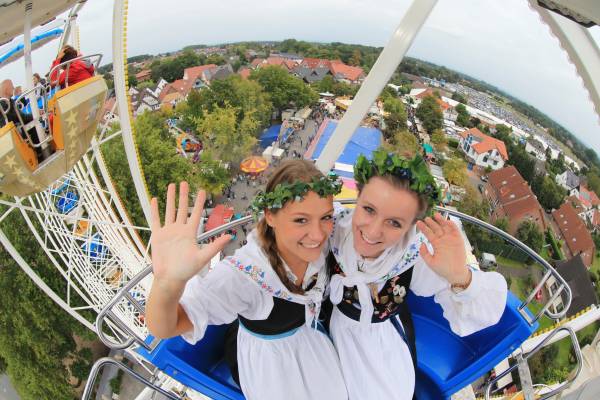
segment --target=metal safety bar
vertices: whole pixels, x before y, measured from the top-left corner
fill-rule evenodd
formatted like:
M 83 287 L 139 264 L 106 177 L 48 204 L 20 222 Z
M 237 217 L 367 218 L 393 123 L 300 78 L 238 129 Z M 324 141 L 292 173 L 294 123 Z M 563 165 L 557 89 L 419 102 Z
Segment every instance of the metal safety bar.
M 518 310 L 528 323 L 532 325 L 545 313 L 548 318 L 557 319 L 564 317 L 571 304 L 572 298 L 571 288 L 563 278 L 546 260 L 522 242 L 497 227 L 461 212 L 440 207 L 435 207 L 435 210 L 441 213 L 453 216 L 482 228 L 501 237 L 518 248 L 541 265 L 545 269 L 544 277 L 521 304 Z M 539 312 L 532 318 L 526 310 L 526 308 L 533 300 L 537 292 L 541 289 L 543 285 L 551 276 L 559 283 L 559 287 L 552 297 L 547 301 Z M 555 313 L 548 310 L 549 306 L 565 291 L 564 308 L 559 312 Z
M 61 69 L 65 69 L 65 87 L 69 87 L 69 73 L 71 64 L 76 61 L 83 60 L 88 60 L 93 64 L 95 75 L 98 68 L 102 58 L 102 54 L 98 53 L 97 54 L 85 55 L 79 56 L 59 64 L 51 68 L 51 69 L 47 75 L 47 80 L 50 86 L 54 86 L 58 84 L 60 79 L 60 73 L 58 72 L 55 80 L 51 79 L 53 73 Z M 96 62 L 91 60 L 96 57 Z
M 527 361 L 532 356 L 538 352 L 555 335 L 562 330 L 567 331 L 571 339 L 575 353 L 577 364 L 575 373 L 558 387 L 545 394 L 541 394 L 537 398 L 534 394 L 530 376 L 524 383 L 524 379 L 521 379 L 523 395 L 525 400 L 532 400 L 535 398 L 542 400 L 550 398 L 564 390 L 571 385 L 580 373 L 582 368 L 583 358 L 577 337 L 575 333 L 570 327 L 562 326 L 553 331 L 533 349 L 528 353 L 524 355 L 520 354 L 517 355 L 517 363 L 507 369 L 498 375 L 491 381 L 487 385 L 485 391 L 485 399 L 488 400 L 491 394 L 491 389 L 493 385 L 516 368 L 519 368 L 520 371 L 524 369 L 528 375 L 529 371 Z
M 110 357 L 103 357 L 95 362 L 91 369 L 89 377 L 86 383 L 82 397 L 82 400 L 89 400 L 93 393 L 94 386 L 100 371 L 104 366 L 109 365 L 115 366 L 119 369 L 147 387 L 148 387 L 168 398 L 172 400 L 181 400 L 181 397 L 163 389 L 141 375 L 126 365 Z
M 519 312 L 530 325 L 534 324 L 544 312 L 549 318 L 556 319 L 563 317 L 571 304 L 572 294 L 570 287 L 551 265 L 534 251 L 520 241 L 495 226 L 463 213 L 441 207 L 435 207 L 435 210 L 445 215 L 450 215 L 483 228 L 503 238 L 519 248 L 543 266 L 546 270 L 544 277 L 531 294 L 519 305 Z M 137 310 L 142 310 L 143 306 L 136 301 L 129 293 L 136 285 L 152 272 L 152 267 L 148 266 L 134 277 L 116 293 L 114 297 L 102 310 L 98 315 L 96 321 L 96 328 L 101 341 L 110 348 L 117 349 L 124 349 L 135 343 L 149 350 L 157 344 L 158 340 L 149 344 L 141 337 L 117 318 L 111 310 L 117 304 L 125 298 L 132 303 Z M 536 293 L 551 275 L 560 283 L 559 289 L 533 318 L 529 315 L 526 309 L 533 299 Z M 231 229 L 254 222 L 253 216 L 245 216 L 198 235 L 197 242 L 201 243 L 210 238 L 224 233 Z M 112 317 L 111 320 L 125 332 L 130 335 L 119 342 L 115 342 L 106 336 L 102 331 L 104 320 L 107 316 Z M 562 292 L 566 293 L 565 307 L 560 313 L 554 313 L 548 311 L 548 307 Z M 340 199 L 336 201 L 342 204 L 356 204 L 356 199 Z
M 34 124 L 36 121 L 32 121 L 25 125 L 22 115 L 29 99 L 42 97 L 42 109 L 45 113 L 39 117 L 45 121 L 45 126 L 51 134 L 51 125 L 47 114 L 48 106 L 48 94 L 50 91 L 50 86 L 38 84 L 32 88 L 22 93 L 20 96 L 15 99 L 14 103 L 17 109 L 15 110 L 19 121 L 19 128 L 22 132 L 22 136 L 29 145 L 34 148 L 40 147 L 52 140 L 52 134 L 49 135 L 43 140 L 38 143 L 34 143 L 29 133 L 29 125 Z M 35 97 L 30 95 L 35 92 Z
M 97 316 L 95 324 L 97 333 L 101 341 L 108 347 L 112 349 L 125 349 L 136 343 L 151 352 L 156 343 L 149 344 L 137 333 L 118 318 L 111 309 L 124 299 L 127 299 L 137 311 L 143 314 L 144 308 L 129 292 L 147 276 L 152 272 L 152 267 L 148 266 L 138 273 L 121 288 L 115 295 L 110 302 L 106 304 Z M 103 330 L 104 325 L 104 321 L 107 316 L 111 317 L 110 321 L 116 325 L 120 329 L 130 336 L 122 337 L 123 341 L 116 342 L 105 334 Z

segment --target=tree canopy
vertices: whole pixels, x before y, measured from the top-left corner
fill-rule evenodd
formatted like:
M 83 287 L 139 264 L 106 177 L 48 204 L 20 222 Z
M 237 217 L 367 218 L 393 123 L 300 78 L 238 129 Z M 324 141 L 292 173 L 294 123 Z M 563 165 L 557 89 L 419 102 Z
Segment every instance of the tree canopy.
M 394 132 L 408 129 L 407 128 L 407 113 L 403 104 L 400 99 L 389 95 L 383 97 L 384 105 L 384 110 L 387 114 L 384 117 L 386 127 L 385 129 L 386 137 L 392 137 Z
M 422 123 L 427 132 L 430 134 L 437 129 L 441 129 L 443 125 L 443 114 L 439 104 L 434 96 L 426 96 L 421 102 L 417 108 L 416 115 Z
M 243 118 L 238 122 L 237 114 L 241 111 L 227 104 L 225 108 L 215 108 L 213 112 L 205 113 L 204 118 L 198 122 L 197 130 L 203 141 L 214 154 L 216 158 L 228 162 L 239 162 L 241 159 L 249 154 L 252 148 L 257 142 L 256 134 L 259 124 L 257 120 L 250 114 L 245 114 Z
M 444 176 L 449 183 L 459 186 L 463 187 L 467 185 L 468 179 L 465 161 L 459 158 L 452 158 L 445 161 L 442 168 Z
M 311 105 L 317 102 L 318 98 L 318 94 L 313 89 L 298 78 L 290 74 L 280 66 L 267 66 L 254 71 L 250 74 L 250 79 L 258 82 L 269 95 L 274 108 L 280 111 L 292 105 L 299 108 Z
M 520 224 L 517 230 L 516 234 L 516 238 L 520 240 L 528 246 L 537 253 L 541 251 L 544 241 L 543 235 L 541 231 L 537 225 L 532 221 L 526 220 Z

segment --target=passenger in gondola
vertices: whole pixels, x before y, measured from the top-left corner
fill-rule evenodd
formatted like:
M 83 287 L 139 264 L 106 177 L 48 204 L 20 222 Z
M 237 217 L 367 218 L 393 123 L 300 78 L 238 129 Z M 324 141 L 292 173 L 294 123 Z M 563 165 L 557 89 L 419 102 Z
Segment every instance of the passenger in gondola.
M 411 316 L 405 297 L 410 288 L 417 296 L 434 296 L 435 301 L 440 304 L 453 332 L 460 336 L 465 336 L 495 324 L 500 320 L 506 304 L 507 284 L 499 273 L 474 270 L 468 266 L 464 241 L 458 226 L 438 214 L 430 216 L 433 205 L 439 202 L 439 192 L 426 165 L 419 155 L 410 160 L 382 151 L 376 151 L 371 162 L 361 154 L 354 168 L 354 175 L 359 191 L 356 207 L 353 211 L 337 205 L 329 261 L 331 274 L 330 297 L 334 306 L 330 322 L 330 333 L 338 352 L 350 399 L 412 399 L 414 393 L 416 360 L 415 337 Z
M 34 145 L 38 144 L 39 140 L 37 132 L 33 124 L 29 124 L 33 121 L 31 114 L 21 112 L 20 109 L 19 104 L 17 104 L 15 90 L 13 83 L 9 78 L 0 83 L 0 106 L 2 109 L 0 119 L 0 127 L 2 127 L 9 122 L 13 122 L 18 129 L 23 139 L 27 140 L 26 131 Z M 39 159 L 41 157 L 41 153 L 38 147 L 35 149 Z M 26 105 L 22 102 L 21 108 Z
M 59 86 L 60 88 L 64 88 L 85 80 L 93 76 L 94 72 L 94 65 L 87 60 L 75 60 L 61 68 L 53 71 L 50 76 L 50 82 L 51 86 Z M 56 58 L 51 65 L 51 69 L 58 65 L 69 61 L 81 56 L 76 49 L 69 45 L 65 45 L 61 50 Z
M 265 212 L 256 229 L 249 234 L 245 245 L 219 263 L 202 278 L 197 274 L 227 242 L 229 237 L 222 237 L 200 250 L 194 242 L 202 210 L 203 195 L 198 196 L 191 217 L 187 218 L 187 183 L 180 186 L 179 212 L 175 211 L 175 188 L 173 184 L 168 188 L 165 225 L 161 227 L 157 202 L 152 200 L 152 255 L 154 278 L 146 311 L 146 319 L 151 333 L 160 338 L 182 335 L 187 342 L 196 343 L 204 336 L 207 325 L 239 322 L 230 329 L 226 347 L 226 357 L 231 365 L 234 378 L 239 374 L 239 383 L 246 399 L 347 399 L 347 394 L 335 349 L 317 319 L 328 279 L 325 261 L 327 240 L 333 228 L 333 195 L 341 191 L 341 183 L 333 176 L 324 177 L 309 161 L 287 161 L 274 171 L 263 193 L 258 194 L 252 204 L 253 213 Z

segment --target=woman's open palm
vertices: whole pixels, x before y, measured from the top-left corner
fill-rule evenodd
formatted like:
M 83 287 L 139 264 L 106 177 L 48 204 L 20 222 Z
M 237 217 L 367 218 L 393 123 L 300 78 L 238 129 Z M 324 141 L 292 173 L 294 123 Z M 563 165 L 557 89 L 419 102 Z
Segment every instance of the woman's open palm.
M 430 243 L 433 249 L 433 254 L 429 252 L 426 245 L 422 244 L 420 250 L 421 256 L 428 265 L 439 275 L 452 283 L 466 272 L 466 253 L 465 244 L 461 232 L 455 223 L 442 217 L 439 213 L 435 213 L 434 218 L 427 218 L 423 221 L 417 221 L 417 228 L 424 234 Z
M 175 207 L 176 189 L 175 184 L 170 184 L 167 191 L 167 197 L 164 226 L 161 225 L 157 199 L 153 198 L 151 202 L 151 241 L 153 272 L 156 279 L 174 282 L 186 282 L 200 271 L 214 256 L 220 252 L 230 239 L 229 235 L 225 235 L 218 238 L 213 242 L 201 248 L 196 241 L 198 227 L 201 219 L 205 197 L 204 191 L 198 192 L 192 212 L 188 219 L 188 199 L 189 187 L 186 182 L 181 182 L 179 194 L 179 209 Z

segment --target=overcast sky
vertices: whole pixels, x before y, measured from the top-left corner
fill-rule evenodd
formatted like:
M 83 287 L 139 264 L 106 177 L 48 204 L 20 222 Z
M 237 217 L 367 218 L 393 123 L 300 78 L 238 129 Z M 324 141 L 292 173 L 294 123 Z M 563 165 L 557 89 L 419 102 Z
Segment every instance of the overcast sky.
M 443 65 L 485 81 L 536 107 L 567 128 L 600 154 L 600 123 L 581 81 L 557 41 L 524 0 L 440 0 L 409 51 L 408 55 Z M 300 1 L 282 0 L 201 2 L 196 0 L 180 0 L 168 2 L 156 0 L 131 0 L 129 4 L 128 39 L 128 55 L 151 54 L 176 50 L 191 44 L 210 44 L 236 41 L 297 39 L 322 42 L 336 41 L 384 47 L 411 2 L 404 0 L 308 0 Z M 111 40 L 112 2 L 105 0 L 89 0 L 79 16 L 81 49 L 86 54 L 102 52 L 105 57 L 103 63 L 111 61 Z M 34 53 L 34 71 L 46 72 L 56 51 L 55 42 Z M 0 70 L 0 79 L 10 77 L 18 83 L 23 82 L 22 61 Z M 600 28 L 596 27 L 589 31 L 600 44 Z

